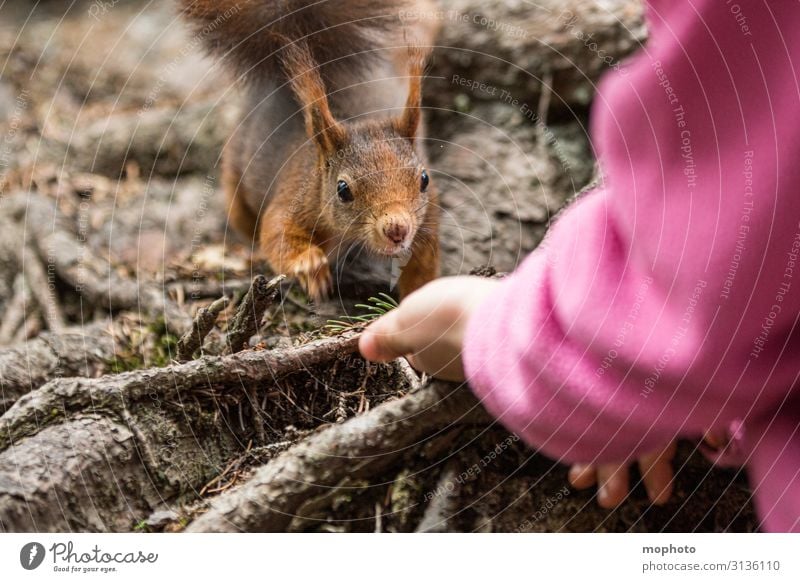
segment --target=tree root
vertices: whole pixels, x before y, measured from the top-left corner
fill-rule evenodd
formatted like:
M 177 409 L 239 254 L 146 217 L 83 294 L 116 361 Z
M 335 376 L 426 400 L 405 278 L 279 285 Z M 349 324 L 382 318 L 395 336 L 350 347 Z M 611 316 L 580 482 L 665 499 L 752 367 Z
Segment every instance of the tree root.
M 75 418 L 66 423 L 45 428 L 33 439 L 27 439 L 0 455 L 0 532 L 43 531 L 122 531 L 131 529 L 136 515 L 144 513 L 148 505 L 156 503 L 159 496 L 148 478 L 141 479 L 142 465 L 137 455 L 132 431 L 123 424 L 89 413 Z M 100 467 L 113 467 L 113 474 L 103 471 Z
M 135 402 L 149 397 L 154 392 L 160 400 L 178 399 L 181 395 L 196 389 L 226 384 L 240 385 L 268 381 L 352 354 L 357 348 L 358 335 L 350 333 L 340 336 L 321 340 L 294 348 L 270 351 L 249 351 L 222 357 L 208 356 L 186 363 L 160 368 L 136 371 L 93 379 L 79 378 L 65 378 L 52 380 L 37 390 L 24 395 L 0 418 L 0 452 L 18 440 L 36 433 L 46 424 L 51 424 L 71 415 L 87 410 L 112 412 L 119 417 Z
M 412 448 L 437 437 L 454 425 L 490 422 L 490 418 L 470 391 L 463 386 L 435 382 L 401 399 L 383 404 L 367 413 L 313 435 L 284 453 L 260 469 L 253 478 L 239 489 L 221 496 L 207 513 L 197 519 L 187 530 L 194 532 L 284 532 L 303 505 L 352 479 L 375 477 L 397 462 Z
M 234 317 L 228 326 L 227 341 L 233 354 L 247 348 L 247 343 L 253 335 L 257 332 L 266 309 L 273 303 L 279 292 L 280 284 L 285 280 L 285 276 L 278 276 L 269 281 L 262 275 L 255 277 L 248 291 L 240 304 Z
M 80 328 L 69 329 L 60 334 L 44 333 L 20 346 L 0 350 L 0 415 L 4 414 L 18 399 L 53 379 L 75 376 L 91 377 L 108 371 L 117 351 L 117 346 L 108 324 L 99 323 Z
M 165 504 L 186 497 L 196 499 L 201 488 L 243 451 L 262 417 L 250 416 L 242 433 L 233 418 L 249 396 L 230 394 L 222 388 L 265 383 L 278 389 L 262 390 L 264 398 L 281 397 L 281 377 L 302 372 L 311 366 L 328 365 L 355 351 L 357 336 L 351 334 L 277 351 L 250 351 L 224 357 L 204 357 L 189 363 L 92 379 L 58 379 L 23 397 L 0 420 L 0 531 L 62 531 L 72 529 L 84 531 L 130 531 L 134 524 Z
M 22 270 L 31 292 L 37 303 L 46 323 L 48 331 L 59 333 L 63 331 L 65 324 L 63 313 L 55 293 L 55 279 L 47 273 L 32 245 L 27 241 L 21 248 L 21 260 Z
M 135 161 L 146 175 L 163 175 L 171 177 L 192 172 L 207 172 L 217 161 L 220 149 L 228 137 L 228 128 L 232 120 L 230 108 L 218 105 L 216 99 L 173 107 L 160 107 L 141 112 L 122 113 L 87 124 L 68 141 L 48 139 L 43 142 L 41 160 L 55 160 L 70 167 L 116 179 L 122 175 L 128 163 Z
M 177 305 L 166 296 L 166 289 L 154 283 L 145 283 L 123 278 L 116 274 L 108 263 L 93 256 L 80 241 L 80 236 L 76 236 L 54 202 L 37 193 L 19 193 L 9 197 L 6 202 L 13 216 L 31 230 L 31 242 L 36 249 L 40 260 L 50 268 L 88 302 L 112 309 L 136 309 L 151 314 L 162 316 L 168 328 L 180 335 L 192 327 L 192 320 Z
M 26 316 L 26 306 L 30 300 L 29 293 L 26 282 L 21 272 L 16 278 L 12 287 L 14 291 L 13 295 L 9 300 L 5 306 L 3 319 L 0 325 L 0 346 L 11 344 L 17 332 L 23 324 Z
M 192 329 L 185 333 L 179 340 L 177 346 L 177 354 L 176 359 L 180 362 L 186 362 L 192 359 L 193 354 L 202 346 L 203 342 L 207 336 L 214 327 L 221 312 L 227 308 L 229 301 L 228 297 L 222 297 L 206 308 L 201 308 L 198 312 L 193 322 Z
M 4 209 L 8 209 L 9 228 L 24 231 L 19 225 L 24 224 L 29 240 L 14 252 L 14 265 L 24 265 L 15 285 L 15 295 L 9 300 L 0 335 L 8 344 L 26 329 L 25 320 L 40 314 L 53 333 L 26 342 L 24 346 L 0 350 L 0 413 L 5 412 L 18 398 L 55 377 L 92 376 L 109 371 L 118 348 L 107 324 L 91 324 L 87 329 L 65 327 L 63 313 L 54 292 L 56 276 L 70 285 L 88 303 L 115 309 L 137 310 L 163 320 L 168 330 L 182 337 L 177 346 L 177 361 L 188 361 L 202 344 L 226 304 L 218 302 L 207 309 L 201 309 L 194 321 L 183 308 L 170 299 L 164 286 L 127 279 L 117 275 L 108 263 L 92 255 L 71 228 L 69 223 L 52 200 L 35 193 L 17 193 L 4 201 Z M 269 281 L 259 275 L 253 282 L 231 323 L 229 334 L 230 343 L 241 349 L 256 331 L 265 310 L 276 296 L 282 276 Z M 38 313 L 32 311 L 38 305 Z

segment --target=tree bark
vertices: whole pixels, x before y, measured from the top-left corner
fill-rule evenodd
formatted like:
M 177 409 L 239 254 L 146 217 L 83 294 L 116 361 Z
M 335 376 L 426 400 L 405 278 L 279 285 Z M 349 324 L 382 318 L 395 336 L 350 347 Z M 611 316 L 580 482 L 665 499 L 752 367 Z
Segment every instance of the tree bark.
M 20 397 L 38 388 L 50 380 L 75 376 L 92 377 L 108 372 L 114 359 L 117 347 L 109 324 L 101 323 L 72 329 L 60 334 L 44 333 L 20 346 L 0 350 L 0 415 L 4 414 Z
M 331 427 L 306 439 L 261 468 L 252 479 L 240 488 L 219 498 L 207 513 L 196 520 L 187 530 L 193 532 L 280 532 L 286 530 L 302 505 L 353 479 L 376 477 L 401 460 L 403 456 L 424 442 L 437 438 L 453 427 L 461 424 L 490 423 L 491 419 L 467 387 L 436 382 L 403 398 L 384 404 L 364 415 Z
M 225 357 L 206 357 L 184 364 L 91 379 L 71 378 L 54 380 L 22 398 L 0 419 L 0 530 L 11 531 L 128 531 L 162 504 L 186 496 L 191 498 L 235 456 L 242 453 L 253 431 L 252 426 L 241 426 L 222 410 L 214 391 L 239 388 L 239 403 L 246 401 L 240 387 L 259 383 L 263 398 L 277 379 L 340 359 L 354 351 L 358 338 L 352 334 L 278 351 L 249 351 Z
M 551 75 L 555 109 L 588 106 L 596 91 L 596 81 L 605 72 L 622 66 L 622 60 L 642 45 L 647 36 L 643 18 L 642 3 L 637 0 L 611 0 L 601 3 L 578 0 L 538 0 L 534 2 L 486 2 L 482 0 L 438 0 L 444 17 L 435 57 L 436 75 L 442 75 L 450 91 L 430 91 L 426 97 L 431 100 L 452 99 L 453 91 L 461 91 L 478 100 L 516 100 L 520 105 L 527 99 L 536 100 L 546 79 Z M 486 89 L 471 91 L 458 83 L 460 79 L 475 81 Z

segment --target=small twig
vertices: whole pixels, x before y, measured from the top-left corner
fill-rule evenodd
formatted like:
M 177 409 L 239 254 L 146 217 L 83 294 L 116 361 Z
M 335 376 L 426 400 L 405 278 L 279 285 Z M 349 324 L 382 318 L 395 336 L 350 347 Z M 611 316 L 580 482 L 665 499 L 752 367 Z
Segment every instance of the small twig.
M 6 307 L 0 326 L 0 346 L 10 344 L 13 340 L 17 332 L 23 324 L 25 317 L 26 306 L 29 300 L 27 284 L 20 272 L 15 280 L 13 287 L 14 291 L 14 295 L 9 303 Z M 2 375 L 2 370 L 0 370 L 0 375 Z
M 235 466 L 239 464 L 239 460 L 233 460 L 228 466 L 221 475 L 217 476 L 211 481 L 203 487 L 200 493 L 200 497 L 201 497 L 208 493 L 213 493 L 218 492 L 227 488 L 228 487 L 223 486 L 215 489 L 211 489 L 215 484 L 220 483 L 223 479 L 233 468 Z
M 396 360 L 397 367 L 403 375 L 410 387 L 410 391 L 413 392 L 418 390 L 426 385 L 430 379 L 424 372 L 421 378 L 411 366 L 405 358 L 400 358 Z
M 258 330 L 265 311 L 274 301 L 278 294 L 281 282 L 286 278 L 282 275 L 276 277 L 269 281 L 264 276 L 260 275 L 254 278 L 250 288 L 240 304 L 235 315 L 229 325 L 227 338 L 232 353 L 236 353 L 246 348 L 249 340 Z
M 542 78 L 542 86 L 540 98 L 538 103 L 537 112 L 539 118 L 544 126 L 546 127 L 551 103 L 553 90 L 552 88 L 553 80 L 553 76 L 552 72 L 548 70 L 543 73 Z
M 375 502 L 375 533 L 383 533 L 382 516 L 382 506 L 380 502 Z
M 29 309 L 25 310 L 23 324 L 17 331 L 12 341 L 12 344 L 25 344 L 33 338 L 43 331 L 43 319 L 38 305 L 34 305 Z
M 216 494 L 221 493 L 229 489 L 235 485 L 238 480 L 239 472 L 237 471 L 233 476 L 231 480 L 225 485 L 214 489 L 208 490 L 208 494 Z
M 347 418 L 347 408 L 346 404 L 347 394 L 343 393 L 339 393 L 338 402 L 336 412 L 336 423 L 343 423 Z
M 62 332 L 65 326 L 63 313 L 56 297 L 54 275 L 46 272 L 35 250 L 30 243 L 25 242 L 20 249 L 20 263 L 22 267 L 22 273 L 27 281 L 32 294 L 38 305 L 48 329 L 53 332 L 58 333 Z
M 201 346 L 206 337 L 213 328 L 221 312 L 228 306 L 229 300 L 227 297 L 222 297 L 213 303 L 208 307 L 201 308 L 195 317 L 192 325 L 192 329 L 182 336 L 178 342 L 176 359 L 180 362 L 185 362 L 191 360 L 193 355 Z
M 256 385 L 252 385 L 249 390 L 249 397 L 253 415 L 253 422 L 255 430 L 257 443 L 259 445 L 263 445 L 267 443 L 267 438 L 263 423 L 262 414 L 262 410 L 259 404 L 258 390 Z
M 435 489 L 422 518 L 415 531 L 420 532 L 446 532 L 449 519 L 456 512 L 455 507 L 458 496 L 458 477 L 459 466 L 456 461 L 450 460 L 445 464 Z
M 252 440 L 248 444 L 247 448 L 242 455 L 230 461 L 220 474 L 215 477 L 202 488 L 199 495 L 201 497 L 208 493 L 218 492 L 218 490 L 211 490 L 212 487 L 223 480 L 229 473 L 238 471 L 243 461 L 246 459 L 252 448 Z
M 537 113 L 538 123 L 536 123 L 537 140 L 537 146 L 540 155 L 544 157 L 548 155 L 548 138 L 547 131 L 548 115 L 551 103 L 553 88 L 552 90 L 553 74 L 549 70 L 542 74 L 541 92 L 537 109 Z
M 240 425 L 241 431 L 244 432 L 246 431 L 246 426 L 244 420 L 242 403 L 240 402 L 239 401 L 238 408 L 238 417 Z

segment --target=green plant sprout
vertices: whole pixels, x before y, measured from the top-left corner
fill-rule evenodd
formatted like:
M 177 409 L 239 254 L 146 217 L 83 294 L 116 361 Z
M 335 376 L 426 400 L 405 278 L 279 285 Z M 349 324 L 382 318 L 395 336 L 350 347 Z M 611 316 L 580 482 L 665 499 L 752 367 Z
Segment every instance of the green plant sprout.
M 332 333 L 336 334 L 364 326 L 386 314 L 399 306 L 398 302 L 386 293 L 379 293 L 377 297 L 371 297 L 367 300 L 369 304 L 358 304 L 354 307 L 367 311 L 365 313 L 355 316 L 345 316 L 340 320 L 329 320 L 325 329 Z

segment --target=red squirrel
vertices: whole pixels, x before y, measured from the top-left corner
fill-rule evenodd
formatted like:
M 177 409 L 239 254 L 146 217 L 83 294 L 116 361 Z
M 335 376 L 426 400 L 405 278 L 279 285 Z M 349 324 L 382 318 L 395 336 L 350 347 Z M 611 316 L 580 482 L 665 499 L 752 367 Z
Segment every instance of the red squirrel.
M 223 152 L 223 186 L 227 196 L 229 222 L 241 235 L 254 242 L 274 271 L 296 277 L 314 301 L 324 299 L 332 289 L 331 262 L 334 255 L 355 244 L 379 256 L 407 259 L 398 283 L 401 298 L 438 276 L 439 261 L 438 227 L 439 205 L 422 146 L 421 84 L 428 52 L 420 46 L 431 46 L 436 29 L 429 0 L 181 0 L 184 14 L 210 52 L 223 58 L 243 82 L 245 106 L 240 121 Z M 405 25 L 402 13 L 412 14 L 413 31 Z

